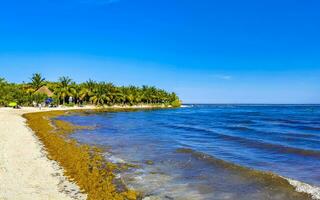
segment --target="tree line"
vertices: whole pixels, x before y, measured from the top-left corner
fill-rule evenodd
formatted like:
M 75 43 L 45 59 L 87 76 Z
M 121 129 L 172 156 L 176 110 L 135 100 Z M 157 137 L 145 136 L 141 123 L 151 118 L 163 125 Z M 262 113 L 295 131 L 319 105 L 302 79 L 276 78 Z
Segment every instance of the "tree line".
M 180 106 L 181 102 L 175 93 L 170 93 L 162 89 L 151 86 L 145 86 L 140 87 L 134 86 L 116 86 L 112 83 L 104 82 L 98 82 L 91 80 L 78 84 L 70 78 L 65 76 L 61 77 L 55 82 L 48 81 L 38 73 L 33 74 L 28 83 L 11 83 L 0 77 L 0 106 L 6 106 L 11 102 L 15 102 L 20 105 L 25 106 L 31 106 L 33 102 L 42 103 L 48 98 L 47 94 L 35 92 L 44 85 L 53 92 L 52 100 L 55 105 L 91 104 L 100 106 L 107 105 L 111 106 L 114 105 L 135 105 L 148 104 L 171 106 L 176 107 Z

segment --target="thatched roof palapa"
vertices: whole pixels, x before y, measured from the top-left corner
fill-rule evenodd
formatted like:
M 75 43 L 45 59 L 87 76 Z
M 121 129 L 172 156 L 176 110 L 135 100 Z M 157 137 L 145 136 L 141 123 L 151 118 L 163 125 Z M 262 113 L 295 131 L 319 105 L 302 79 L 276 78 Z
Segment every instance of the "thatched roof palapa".
M 43 86 L 39 88 L 35 93 L 41 94 L 45 94 L 49 97 L 52 97 L 54 95 L 52 91 L 47 88 L 46 86 Z

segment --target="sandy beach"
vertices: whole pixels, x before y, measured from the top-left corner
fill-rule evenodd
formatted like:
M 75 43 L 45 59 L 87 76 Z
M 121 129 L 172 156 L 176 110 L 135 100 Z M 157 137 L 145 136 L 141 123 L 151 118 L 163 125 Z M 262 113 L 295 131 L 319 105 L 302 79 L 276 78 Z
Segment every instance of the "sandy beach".
M 41 110 L 34 108 L 24 108 L 20 109 L 4 108 L 0 108 L 0 177 L 0 200 L 57 200 L 61 199 L 65 200 L 72 199 L 86 199 L 86 195 L 80 193 L 78 186 L 66 179 L 63 175 L 63 171 L 56 162 L 48 159 L 42 145 L 31 130 L 26 125 L 22 114 L 30 112 L 37 112 Z M 53 109 L 45 108 L 40 111 L 51 110 L 72 109 L 70 108 L 57 108 Z
M 81 193 L 79 187 L 63 176 L 63 169 L 53 160 L 49 160 L 46 152 L 42 144 L 34 133 L 26 124 L 26 119 L 21 116 L 27 113 L 49 111 L 87 109 L 98 109 L 94 106 L 87 106 L 83 107 L 71 107 L 43 108 L 23 107 L 22 109 L 4 108 L 0 108 L 0 181 L 0 200 L 55 200 L 64 199 L 62 200 L 74 199 L 79 200 L 86 199 L 86 194 Z M 152 108 L 157 106 L 140 105 L 138 106 L 112 106 L 112 108 Z

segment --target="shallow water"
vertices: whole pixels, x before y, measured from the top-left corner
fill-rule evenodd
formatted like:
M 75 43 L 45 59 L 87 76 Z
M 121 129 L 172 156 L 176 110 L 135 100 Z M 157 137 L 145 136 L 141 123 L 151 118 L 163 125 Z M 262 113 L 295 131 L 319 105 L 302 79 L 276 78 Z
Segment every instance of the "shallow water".
M 220 105 L 191 105 L 193 106 L 178 109 L 142 110 L 134 112 L 123 112 L 101 113 L 84 116 L 73 116 L 61 117 L 64 119 L 80 125 L 96 125 L 98 129 L 87 131 L 79 131 L 72 136 L 81 142 L 98 145 L 102 145 L 110 149 L 106 154 L 107 158 L 117 162 L 129 162 L 141 166 L 141 168 L 131 170 L 121 175 L 125 182 L 136 189 L 143 191 L 148 196 L 156 196 L 162 199 L 309 199 L 302 193 L 294 192 L 286 180 L 268 173 L 263 173 L 256 171 L 269 172 L 305 183 L 310 184 L 316 198 L 320 181 L 320 106 L 252 106 Z

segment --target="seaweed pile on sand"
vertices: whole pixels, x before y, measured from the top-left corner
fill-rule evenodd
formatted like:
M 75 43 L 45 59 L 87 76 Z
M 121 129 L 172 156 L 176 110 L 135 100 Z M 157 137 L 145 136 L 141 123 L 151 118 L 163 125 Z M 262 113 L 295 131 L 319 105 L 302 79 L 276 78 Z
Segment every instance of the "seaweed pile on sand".
M 86 129 L 89 127 L 75 126 L 70 123 L 54 119 L 59 116 L 67 114 L 66 111 L 54 111 L 48 112 L 29 113 L 24 115 L 30 128 L 32 129 L 43 144 L 45 149 L 48 153 L 48 158 L 57 161 L 64 169 L 64 175 L 70 180 L 74 182 L 81 188 L 82 192 L 86 193 L 89 200 L 131 200 L 138 199 L 138 193 L 125 187 L 120 189 L 115 185 L 115 176 L 114 172 L 118 169 L 116 165 L 105 160 L 100 149 L 96 147 L 92 147 L 79 143 L 73 139 L 68 138 L 67 135 L 79 129 Z

